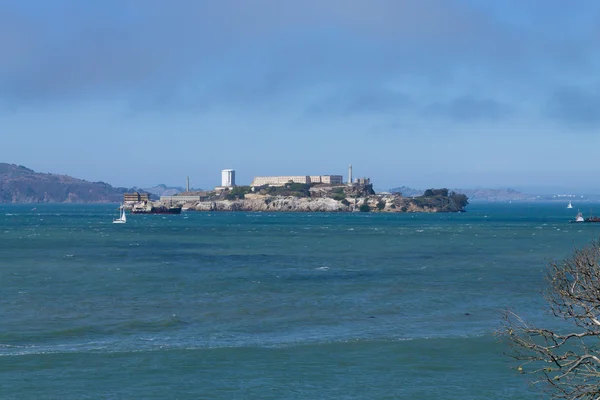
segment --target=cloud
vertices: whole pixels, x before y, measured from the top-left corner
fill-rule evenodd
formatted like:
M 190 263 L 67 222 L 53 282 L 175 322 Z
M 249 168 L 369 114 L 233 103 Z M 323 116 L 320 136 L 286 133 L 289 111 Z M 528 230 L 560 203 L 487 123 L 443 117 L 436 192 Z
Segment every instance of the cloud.
M 436 101 L 430 102 L 416 101 L 414 95 L 381 88 L 379 89 L 371 89 L 358 92 L 345 92 L 327 96 L 310 105 L 304 115 L 309 118 L 316 117 L 330 118 L 360 116 L 377 116 L 386 118 L 389 122 L 378 125 L 377 130 L 381 130 L 381 126 L 397 127 L 399 118 L 406 124 L 408 119 L 412 121 L 438 119 L 455 122 L 464 123 L 483 121 L 497 121 L 506 119 L 517 113 L 514 106 L 492 99 L 482 98 L 472 95 L 456 97 L 448 101 Z
M 554 92 L 546 104 L 545 115 L 551 119 L 570 127 L 583 128 L 596 128 L 600 126 L 600 89 L 596 86 L 590 87 L 564 87 Z
M 423 108 L 423 114 L 426 116 L 441 117 L 450 119 L 456 122 L 463 122 L 499 120 L 504 119 L 514 114 L 514 107 L 510 105 L 491 99 L 479 98 L 472 96 L 462 96 L 447 102 L 435 102 Z
M 82 3 L 76 0 L 58 0 L 36 4 L 14 0 L 0 2 L 0 102 L 12 109 L 24 105 L 52 104 L 83 99 L 125 99 L 133 104 L 132 109 L 209 109 L 217 105 L 251 107 L 267 104 L 280 105 L 298 98 L 314 88 L 341 93 L 312 106 L 311 112 L 323 111 L 345 115 L 360 113 L 388 113 L 415 108 L 415 92 L 403 89 L 398 92 L 377 89 L 396 81 L 418 81 L 454 95 L 465 92 L 464 87 L 477 87 L 474 91 L 447 103 L 437 101 L 433 89 L 429 99 L 422 99 L 431 113 L 459 119 L 500 118 L 509 114 L 508 108 L 492 100 L 478 99 L 476 93 L 501 88 L 516 97 L 523 88 L 560 84 L 571 75 L 583 76 L 593 73 L 597 62 L 594 58 L 597 32 L 586 17 L 585 7 L 596 9 L 593 2 L 584 2 L 565 11 L 562 3 L 552 0 L 541 10 L 535 1 L 491 2 L 485 6 L 476 2 L 449 0 L 219 0 L 123 0 Z M 577 30 L 568 21 L 578 21 Z
M 61 98 L 92 94 L 97 96 L 113 92 L 121 93 L 151 86 L 160 92 L 164 86 L 180 85 L 197 74 L 220 75 L 215 70 L 230 62 L 238 65 L 234 73 L 243 73 L 244 60 L 256 55 L 276 67 L 288 68 L 300 64 L 310 73 L 310 64 L 321 64 L 327 76 L 327 63 L 336 64 L 326 56 L 331 49 L 352 38 L 326 39 L 330 33 L 339 30 L 369 41 L 384 40 L 417 40 L 433 42 L 459 36 L 465 39 L 470 37 L 473 20 L 468 18 L 463 7 L 452 6 L 451 2 L 442 0 L 416 1 L 375 0 L 371 1 L 309 0 L 303 2 L 271 0 L 244 1 L 224 0 L 217 2 L 201 0 L 176 0 L 172 2 L 131 0 L 127 1 L 111 0 L 83 5 L 77 1 L 58 0 L 35 9 L 5 1 L 0 6 L 1 24 L 0 54 L 3 61 L 0 67 L 0 87 L 5 95 L 22 101 Z M 341 57 L 340 61 L 360 58 L 360 53 L 352 57 Z M 352 44 L 346 44 L 346 52 L 352 52 Z M 338 63 L 328 71 L 343 66 Z
M 407 94 L 387 89 L 365 89 L 360 91 L 352 90 L 331 95 L 326 96 L 310 105 L 305 113 L 307 117 L 312 117 L 316 116 L 325 117 L 347 117 L 365 115 L 393 115 L 414 110 L 416 105 L 413 99 Z

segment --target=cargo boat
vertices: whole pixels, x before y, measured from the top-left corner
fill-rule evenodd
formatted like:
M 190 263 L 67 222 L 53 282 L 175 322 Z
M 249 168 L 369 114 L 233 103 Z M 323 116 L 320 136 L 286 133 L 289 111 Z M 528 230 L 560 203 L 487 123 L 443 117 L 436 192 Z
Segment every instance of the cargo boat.
M 578 213 L 575 220 L 570 222 L 581 223 L 599 223 L 600 221 L 600 217 L 595 216 L 591 216 L 587 218 L 584 218 L 581 212 L 578 212 Z
M 137 205 L 131 208 L 131 214 L 181 214 L 182 206 L 169 206 L 161 205 L 159 206 L 147 205 Z

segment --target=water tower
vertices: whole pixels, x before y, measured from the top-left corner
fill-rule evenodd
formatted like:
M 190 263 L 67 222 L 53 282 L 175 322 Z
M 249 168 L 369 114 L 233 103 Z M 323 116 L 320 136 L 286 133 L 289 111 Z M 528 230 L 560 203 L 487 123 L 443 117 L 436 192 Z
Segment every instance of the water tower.
M 235 170 L 231 169 L 225 169 L 223 170 L 222 171 L 222 179 L 221 186 L 224 187 L 231 187 L 235 186 Z

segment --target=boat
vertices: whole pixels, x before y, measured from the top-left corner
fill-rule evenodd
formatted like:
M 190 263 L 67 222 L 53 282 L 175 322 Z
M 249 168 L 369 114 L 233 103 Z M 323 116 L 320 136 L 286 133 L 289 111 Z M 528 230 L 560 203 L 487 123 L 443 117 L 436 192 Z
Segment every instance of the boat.
M 568 209 L 572 209 L 573 208 L 570 200 L 569 203 L 567 207 Z
M 113 222 L 113 223 L 117 224 L 122 224 L 126 223 L 126 216 L 125 209 L 122 205 L 120 208 L 120 216 L 118 219 L 114 219 Z
M 587 218 L 584 218 L 581 212 L 580 213 L 579 209 L 575 220 L 570 222 L 581 223 L 600 223 L 600 217 L 596 216 L 591 216 Z
M 182 206 L 172 206 L 160 205 L 156 206 L 151 203 L 140 203 L 142 204 L 137 204 L 132 207 L 131 212 L 133 214 L 181 214 Z

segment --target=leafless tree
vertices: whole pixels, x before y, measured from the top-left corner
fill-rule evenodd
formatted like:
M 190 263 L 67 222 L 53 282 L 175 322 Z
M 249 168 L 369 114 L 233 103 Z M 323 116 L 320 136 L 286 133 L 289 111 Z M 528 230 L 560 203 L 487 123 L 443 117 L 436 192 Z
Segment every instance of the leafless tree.
M 548 286 L 544 294 L 553 315 L 563 320 L 564 329 L 542 328 L 530 324 L 516 314 L 510 311 L 505 313 L 503 326 L 499 334 L 506 338 L 511 348 L 509 355 L 519 361 L 517 369 L 520 373 L 534 375 L 534 383 L 543 387 L 553 398 L 568 399 L 600 399 L 600 240 L 576 250 L 570 258 L 557 262 L 550 262 L 547 267 L 547 277 Z

